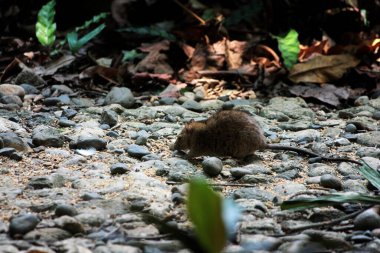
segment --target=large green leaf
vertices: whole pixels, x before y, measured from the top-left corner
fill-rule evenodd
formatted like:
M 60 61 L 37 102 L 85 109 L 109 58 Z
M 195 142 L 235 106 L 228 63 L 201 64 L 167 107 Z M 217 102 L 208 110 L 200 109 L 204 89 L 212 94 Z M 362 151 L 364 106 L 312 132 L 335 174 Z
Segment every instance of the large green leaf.
M 278 46 L 281 53 L 284 61 L 284 65 L 289 69 L 297 62 L 299 53 L 300 51 L 300 44 L 298 40 L 298 34 L 295 30 L 291 29 L 287 34 L 285 37 L 276 36 L 276 38 L 278 42 Z
M 45 46 L 51 46 L 54 42 L 55 41 L 56 23 L 54 23 L 55 9 L 55 4 L 56 4 L 55 0 L 51 0 L 51 1 L 44 5 L 39 11 L 36 25 L 36 36 L 40 43 Z
M 219 253 L 225 246 L 227 239 L 227 235 L 222 216 L 222 197 L 213 191 L 203 180 L 198 179 L 190 182 L 187 209 L 189 213 L 189 216 L 195 227 L 197 237 L 202 245 L 208 253 Z
M 373 196 L 362 194 L 351 192 L 345 193 L 336 193 L 320 197 L 314 198 L 299 198 L 291 200 L 284 201 L 281 205 L 281 209 L 286 210 L 286 209 L 297 210 L 302 210 L 310 208 L 325 206 L 329 206 L 344 203 L 353 203 L 376 204 L 380 204 L 380 196 Z

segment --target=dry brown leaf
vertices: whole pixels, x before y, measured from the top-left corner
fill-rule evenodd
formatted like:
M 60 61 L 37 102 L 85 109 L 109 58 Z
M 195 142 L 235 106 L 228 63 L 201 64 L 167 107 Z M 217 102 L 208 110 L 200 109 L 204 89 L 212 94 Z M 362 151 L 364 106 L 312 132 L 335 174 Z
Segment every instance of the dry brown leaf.
M 343 54 L 341 55 L 319 55 L 308 61 L 304 63 L 300 63 L 293 66 L 293 67 L 290 71 L 288 78 L 292 81 L 296 83 L 302 82 L 319 83 L 327 83 L 337 79 L 341 78 L 346 71 L 350 68 L 357 66 L 360 61 L 352 55 Z
M 305 98 L 311 98 L 309 97 L 315 98 L 323 102 L 331 105 L 336 106 L 340 105 L 340 99 L 346 100 L 349 96 L 349 91 L 345 88 L 339 88 L 331 84 L 326 84 L 322 86 L 321 86 L 314 84 L 308 84 L 305 86 L 300 85 L 294 86 L 289 89 L 292 94 L 298 96 Z

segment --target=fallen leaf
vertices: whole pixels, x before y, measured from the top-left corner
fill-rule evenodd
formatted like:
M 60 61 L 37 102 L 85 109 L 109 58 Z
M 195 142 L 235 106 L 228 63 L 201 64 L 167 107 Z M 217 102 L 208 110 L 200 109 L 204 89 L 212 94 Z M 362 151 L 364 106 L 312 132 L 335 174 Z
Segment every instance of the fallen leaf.
M 118 69 L 114 68 L 109 68 L 101 66 L 91 66 L 82 71 L 79 75 L 79 79 L 92 78 L 99 76 L 110 82 L 115 84 L 120 85 L 120 83 L 118 81 Z
M 352 55 L 343 54 L 341 55 L 319 55 L 304 63 L 295 64 L 291 70 L 290 70 L 288 78 L 295 83 L 303 82 L 316 83 L 327 83 L 340 78 L 345 74 L 348 69 L 357 66 L 360 61 Z
M 143 52 L 149 53 L 136 65 L 134 72 L 136 73 L 139 72 L 145 72 L 159 74 L 165 73 L 169 74 L 173 74 L 174 72 L 172 68 L 168 63 L 168 56 L 161 51 L 168 51 L 170 46 L 170 42 L 168 40 L 164 40 L 159 42 L 151 44 L 145 44 L 139 48 Z
M 72 55 L 63 55 L 63 56 L 49 64 L 41 74 L 41 76 L 50 76 L 54 74 L 58 71 L 58 69 L 65 67 L 71 64 L 76 58 Z
M 336 107 L 340 105 L 340 99 L 345 100 L 349 97 L 349 91 L 345 88 L 339 88 L 334 85 L 330 84 L 325 84 L 321 86 L 316 84 L 309 83 L 304 86 L 300 85 L 293 86 L 289 89 L 292 94 L 298 96 L 305 98 L 309 98 L 311 97 L 319 100 L 325 103 L 332 105 Z

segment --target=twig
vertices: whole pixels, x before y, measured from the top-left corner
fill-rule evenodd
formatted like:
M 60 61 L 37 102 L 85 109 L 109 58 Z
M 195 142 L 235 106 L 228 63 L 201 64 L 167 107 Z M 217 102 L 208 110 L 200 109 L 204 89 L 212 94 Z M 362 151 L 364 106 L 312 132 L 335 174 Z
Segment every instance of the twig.
M 289 228 L 290 232 L 299 232 L 297 231 L 308 229 L 320 227 L 329 226 L 337 224 L 347 219 L 353 218 L 354 217 L 366 210 L 367 209 L 362 209 L 347 215 L 343 216 L 339 218 L 328 221 L 321 222 L 310 224 L 298 226 L 291 228 Z

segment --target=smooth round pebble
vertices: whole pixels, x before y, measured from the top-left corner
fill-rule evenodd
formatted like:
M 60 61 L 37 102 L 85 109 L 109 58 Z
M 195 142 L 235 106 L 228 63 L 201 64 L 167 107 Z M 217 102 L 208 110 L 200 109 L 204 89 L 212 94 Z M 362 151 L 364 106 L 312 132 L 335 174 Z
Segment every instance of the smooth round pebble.
M 40 219 L 36 216 L 32 214 L 26 214 L 18 216 L 17 216 L 11 219 L 11 221 L 9 227 L 9 233 L 12 235 L 21 234 L 25 234 L 34 229 L 40 221 Z
M 73 127 L 77 124 L 75 122 L 66 118 L 61 118 L 58 123 L 59 126 L 64 127 Z
M 129 170 L 128 165 L 124 163 L 116 163 L 111 166 L 110 171 L 111 175 L 122 174 L 124 174 L 128 172 Z
M 68 108 L 69 109 L 64 109 L 62 112 L 62 117 L 66 117 L 66 118 L 70 119 L 77 115 L 78 112 L 76 110 Z
M 320 185 L 323 187 L 337 190 L 341 190 L 342 188 L 342 184 L 341 180 L 337 177 L 333 175 L 329 174 L 324 174 L 326 175 L 322 175 L 320 179 Z
M 351 133 L 355 133 L 357 130 L 357 128 L 354 124 L 350 123 L 351 124 L 347 124 L 345 128 L 345 131 Z
M 98 193 L 92 192 L 88 192 L 90 193 L 85 193 L 81 196 L 82 200 L 87 201 L 97 199 L 102 199 L 102 195 L 101 197 Z
M 379 110 L 374 112 L 372 117 L 374 118 L 372 119 L 379 120 L 380 120 L 380 111 Z
M 380 228 L 380 222 L 379 209 L 377 208 L 371 208 L 367 210 L 358 215 L 354 220 L 354 228 L 357 230 L 370 230 Z
M 65 204 L 58 204 L 55 210 L 55 215 L 59 217 L 62 216 L 66 215 L 67 216 L 74 216 L 78 214 L 78 212 L 74 206 Z
M 126 151 L 130 156 L 140 158 L 146 155 L 150 154 L 149 150 L 145 147 L 139 145 L 133 144 L 131 145 L 129 145 Z
M 222 172 L 223 165 L 222 161 L 218 158 L 214 157 L 207 157 L 209 158 L 205 158 L 202 162 L 202 166 L 203 170 L 208 176 L 213 177 L 214 177 L 220 174 L 221 170 Z
M 145 145 L 147 142 L 147 138 L 144 136 L 140 136 L 136 139 L 135 144 L 140 145 Z

